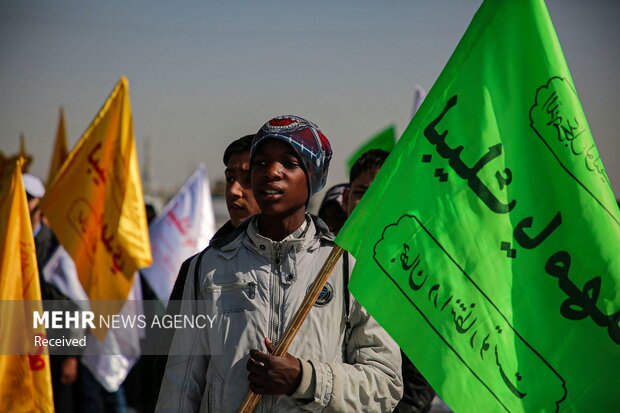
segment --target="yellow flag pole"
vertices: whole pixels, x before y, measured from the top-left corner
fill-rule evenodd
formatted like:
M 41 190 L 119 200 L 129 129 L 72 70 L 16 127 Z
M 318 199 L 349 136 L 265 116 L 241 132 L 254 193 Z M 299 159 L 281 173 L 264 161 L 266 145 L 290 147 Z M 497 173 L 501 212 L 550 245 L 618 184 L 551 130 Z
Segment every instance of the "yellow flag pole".
M 321 268 L 303 301 L 277 345 L 273 355 L 278 356 L 283 356 L 287 351 L 320 294 L 331 274 L 337 262 L 345 251 L 340 247 L 335 245 Z M 241 413 L 252 413 L 260 399 L 261 395 L 255 393 L 249 390 L 238 412 Z

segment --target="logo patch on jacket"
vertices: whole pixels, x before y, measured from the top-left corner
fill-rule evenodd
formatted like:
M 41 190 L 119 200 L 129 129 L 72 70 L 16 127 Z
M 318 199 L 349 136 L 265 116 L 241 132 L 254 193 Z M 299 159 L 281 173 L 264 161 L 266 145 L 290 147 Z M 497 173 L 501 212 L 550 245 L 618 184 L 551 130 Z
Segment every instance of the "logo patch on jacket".
M 334 295 L 334 291 L 332 286 L 328 281 L 320 293 L 315 303 L 315 306 L 320 307 L 322 307 L 326 305 L 332 300 Z M 310 288 L 309 286 L 308 290 L 308 292 Z

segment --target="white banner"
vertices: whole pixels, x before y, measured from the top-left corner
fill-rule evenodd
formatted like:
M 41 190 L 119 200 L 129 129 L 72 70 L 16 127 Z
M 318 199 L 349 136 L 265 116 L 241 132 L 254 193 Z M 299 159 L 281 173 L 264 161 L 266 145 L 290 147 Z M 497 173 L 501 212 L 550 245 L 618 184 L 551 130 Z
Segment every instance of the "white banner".
M 412 118 L 413 118 L 421 105 L 426 96 L 426 92 L 421 86 L 417 85 L 416 84 L 415 91 L 413 109 Z
M 132 367 L 140 356 L 140 339 L 143 335 L 143 329 L 116 329 L 110 328 L 107 333 L 104 342 L 99 342 L 90 332 L 86 332 L 86 348 L 80 360 L 92 373 L 99 383 L 109 392 L 116 391 L 125 379 Z M 72 259 L 60 244 L 43 267 L 44 280 L 57 287 L 60 291 L 84 310 L 90 310 L 88 298 L 78 278 L 75 265 Z M 135 316 L 143 313 L 142 298 L 142 292 L 139 273 L 135 273 L 132 287 L 126 301 L 119 314 L 127 316 Z
M 87 335 L 87 350 L 80 360 L 91 372 L 100 384 L 109 392 L 117 391 L 129 373 L 134 364 L 138 361 L 141 354 L 140 340 L 143 330 L 139 328 L 127 329 L 121 329 L 109 328 L 103 342 L 99 342 L 89 331 Z M 123 316 L 134 318 L 138 315 L 143 314 L 142 293 L 139 274 L 137 272 L 134 276 L 133 284 L 126 301 L 119 314 Z
M 215 232 L 215 220 L 208 179 L 205 168 L 201 165 L 188 179 L 177 193 L 164 208 L 154 221 L 150 224 L 149 229 L 153 260 L 152 266 L 141 271 L 159 299 L 167 305 L 168 300 L 180 267 L 184 260 L 204 249 Z
M 70 299 L 74 301 L 81 307 L 85 307 L 84 304 L 88 302 L 88 298 L 78 278 L 77 271 L 73 260 L 62 246 L 58 246 L 47 261 L 43 267 L 43 275 L 46 282 L 55 286 L 59 291 Z M 86 310 L 89 308 L 82 308 Z

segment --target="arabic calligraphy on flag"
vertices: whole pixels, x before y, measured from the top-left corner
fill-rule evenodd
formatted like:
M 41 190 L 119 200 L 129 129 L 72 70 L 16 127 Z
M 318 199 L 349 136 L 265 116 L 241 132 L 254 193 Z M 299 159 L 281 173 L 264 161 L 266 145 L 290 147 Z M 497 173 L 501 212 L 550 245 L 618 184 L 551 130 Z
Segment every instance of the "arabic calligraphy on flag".
M 21 174 L 23 159 L 13 159 L 0 165 L 0 384 L 0 411 L 7 412 L 18 411 L 41 412 L 53 412 L 53 400 L 49 357 L 47 349 L 35 346 L 34 340 L 38 337 L 46 338 L 46 331 L 43 327 L 29 328 L 32 310 L 42 311 L 41 292 L 34 242 L 27 201 Z
M 585 118 L 543 0 L 493 0 L 484 2 L 433 88 L 367 192 L 335 240 L 357 258 L 350 285 L 351 291 L 397 342 L 447 403 L 458 411 L 602 411 L 620 403 L 620 396 L 609 388 L 620 368 L 620 301 L 617 293 L 620 283 L 620 212 Z
M 42 209 L 61 244 L 74 260 L 80 281 L 90 300 L 124 300 L 129 292 L 135 271 L 151 263 L 150 246 L 147 231 L 146 216 L 134 138 L 127 80 L 123 77 L 118 83 L 98 114 L 70 154 L 42 202 Z

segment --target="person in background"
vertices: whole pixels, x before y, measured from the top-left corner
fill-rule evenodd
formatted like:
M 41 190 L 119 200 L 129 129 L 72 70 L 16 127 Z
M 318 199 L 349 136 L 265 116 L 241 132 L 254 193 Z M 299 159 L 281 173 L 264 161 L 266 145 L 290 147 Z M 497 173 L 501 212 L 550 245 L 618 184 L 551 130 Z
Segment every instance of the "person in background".
M 344 205 L 348 215 L 350 215 L 374 180 L 380 168 L 390 153 L 380 149 L 371 149 L 361 155 L 351 168 L 350 175 L 350 189 L 346 190 L 344 194 Z M 401 413 L 419 413 L 428 412 L 431 408 L 431 404 L 435 395 L 434 390 L 404 353 L 401 353 L 402 359 L 402 373 L 403 377 L 404 393 L 394 412 Z
M 343 205 L 343 195 L 349 187 L 349 183 L 342 183 L 333 186 L 327 191 L 319 208 L 318 215 L 327 225 L 332 233 L 336 235 L 338 234 L 348 216 Z
M 221 227 L 215 233 L 212 238 L 215 239 L 222 237 L 231 232 L 245 220 L 256 214 L 260 213 L 260 209 L 254 197 L 251 186 L 250 177 L 250 151 L 252 140 L 255 135 L 246 135 L 230 143 L 226 149 L 223 156 L 223 160 L 225 167 L 225 174 L 226 186 L 225 193 L 226 203 L 230 219 Z M 189 257 L 182 265 L 170 296 L 170 300 L 181 300 L 182 296 L 182 290 L 187 274 L 189 262 L 193 257 Z
M 58 244 L 56 238 L 51 230 L 44 222 L 41 210 L 39 206 L 41 199 L 45 194 L 45 187 L 41 180 L 37 177 L 27 173 L 23 173 L 22 177 L 26 194 L 35 244 L 38 268 L 41 270 L 49 257 Z M 47 283 L 42 288 L 50 286 Z
M 198 280 L 187 278 L 183 298 L 197 300 L 185 302 L 189 311 L 217 315 L 219 330 L 178 329 L 172 347 L 190 345 L 191 354 L 169 357 L 156 412 L 236 412 L 248 390 L 263 395 L 257 411 L 284 412 L 309 411 L 342 412 L 391 411 L 401 397 L 400 354 L 395 343 L 356 300 L 350 300 L 350 325 L 345 322 L 345 304 L 341 270 L 338 264 L 288 352 L 280 357 L 272 354 L 277 343 L 305 296 L 319 269 L 334 247 L 333 236 L 321 219 L 306 212 L 310 197 L 324 186 L 332 153 L 329 141 L 315 125 L 300 117 L 289 115 L 273 118 L 259 130 L 252 144 L 250 166 L 253 192 L 262 212 L 244 222 L 232 232 L 221 238 L 212 240 L 209 247 L 190 263 L 190 274 L 197 268 Z M 210 346 L 221 339 L 222 352 L 213 352 Z
M 53 285 L 47 282 L 43 276 L 43 269 L 51 255 L 59 244 L 51 229 L 45 224 L 39 205 L 41 199 L 45 194 L 45 188 L 41 180 L 37 177 L 25 172 L 22 177 L 26 194 L 35 243 L 36 255 L 43 303 L 46 310 L 78 310 L 77 305 L 70 308 L 61 308 L 56 306 L 71 304 L 70 300 Z M 77 386 L 74 385 L 78 376 L 78 357 L 74 356 L 50 355 L 50 364 L 55 410 L 59 412 L 73 412 L 75 400 L 77 396 Z M 50 338 L 54 337 L 59 332 L 52 330 L 47 332 Z
M 230 216 L 229 227 L 225 224 L 216 235 L 219 236 L 225 235 L 221 230 L 228 229 L 232 230 L 235 227 L 239 226 L 243 221 L 254 215 L 260 213 L 260 209 L 254 197 L 252 190 L 250 178 L 250 151 L 252 140 L 255 135 L 246 135 L 232 142 L 226 149 L 223 156 L 223 160 L 225 167 L 226 192 L 225 192 L 227 208 Z
M 223 160 L 225 167 L 225 176 L 226 184 L 225 195 L 227 208 L 230 218 L 225 224 L 216 231 L 212 238 L 215 239 L 224 236 L 233 230 L 245 220 L 256 214 L 260 213 L 260 209 L 253 195 L 250 180 L 250 148 L 254 135 L 246 135 L 230 143 L 226 149 L 223 156 Z M 194 257 L 189 257 L 182 265 L 175 283 L 170 297 L 170 301 L 181 300 L 182 294 L 182 290 L 190 260 Z
M 157 213 L 154 206 L 150 203 L 145 203 L 145 207 L 147 222 L 149 226 L 153 219 L 157 218 Z
M 142 354 L 139 359 L 133 366 L 127 376 L 122 385 L 127 401 L 128 408 L 134 409 L 136 413 L 152 413 L 155 408 L 156 401 L 150 391 L 158 387 L 160 382 L 156 380 L 156 376 L 151 372 L 156 368 L 157 356 Z M 142 292 L 142 301 L 154 303 L 157 302 L 158 298 L 141 271 L 139 271 L 140 285 Z M 145 208 L 147 224 L 150 224 L 157 216 L 157 212 L 155 208 L 151 203 L 145 202 Z M 144 315 L 149 319 L 159 311 L 164 312 L 158 304 L 154 306 L 148 305 L 144 307 Z M 149 333 L 147 328 L 144 337 L 139 338 L 143 349 L 144 343 L 154 339 Z
M 256 214 L 260 213 L 260 209 L 254 197 L 251 186 L 250 177 L 250 150 L 254 135 L 246 135 L 235 140 L 229 144 L 224 153 L 223 158 L 226 186 L 225 193 L 226 203 L 230 219 L 220 228 L 216 232 L 212 238 L 214 239 L 222 237 L 231 232 L 245 220 Z M 189 265 L 194 256 L 187 258 L 181 266 L 170 296 L 166 314 L 170 315 L 179 314 L 180 308 L 179 300 L 183 298 L 183 289 L 188 273 Z M 155 395 L 153 403 L 153 407 L 157 400 L 168 356 L 163 355 L 156 358 L 154 370 L 154 376 Z M 171 330 L 168 335 L 161 338 L 167 342 L 165 346 L 169 347 L 175 330 Z

